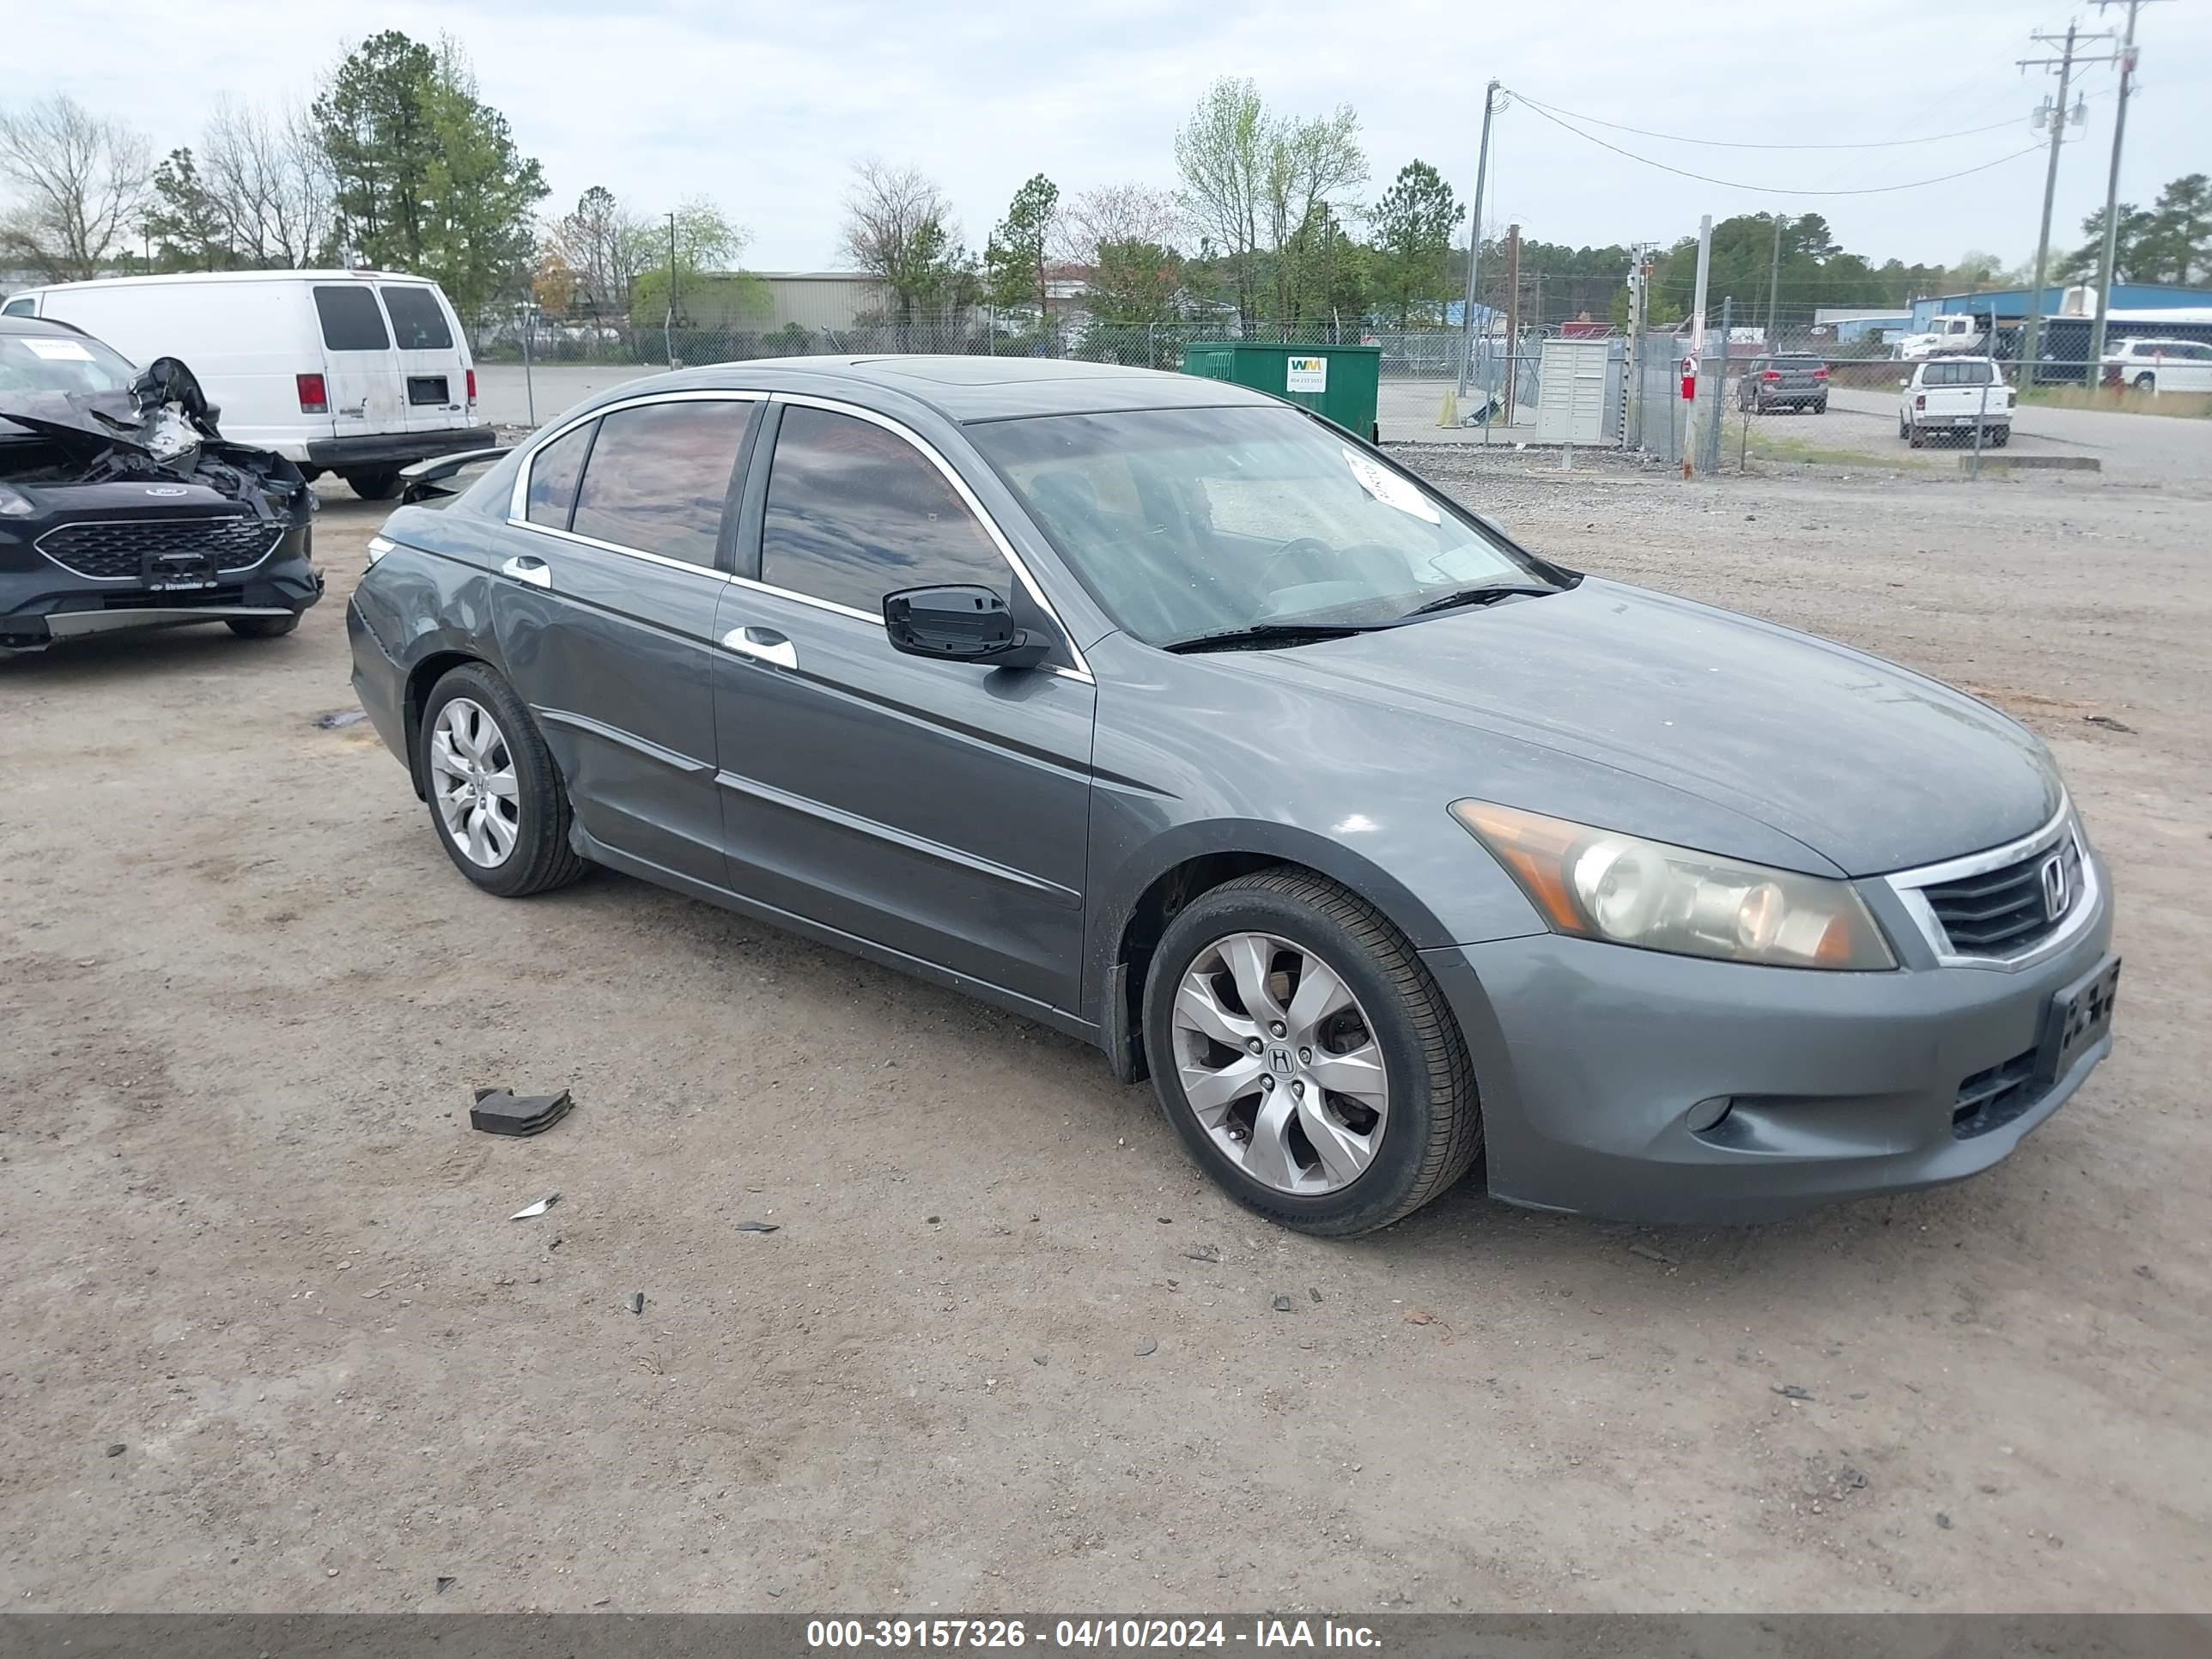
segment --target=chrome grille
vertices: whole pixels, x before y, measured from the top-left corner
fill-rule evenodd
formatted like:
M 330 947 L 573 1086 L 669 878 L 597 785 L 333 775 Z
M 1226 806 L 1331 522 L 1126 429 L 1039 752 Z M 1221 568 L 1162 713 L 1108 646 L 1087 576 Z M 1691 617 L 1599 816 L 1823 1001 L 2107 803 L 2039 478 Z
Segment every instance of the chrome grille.
M 260 562 L 274 548 L 283 532 L 281 526 L 240 515 L 222 518 L 164 519 L 71 523 L 56 527 L 42 535 L 35 544 L 46 557 L 77 574 L 98 580 L 135 580 L 142 576 L 147 556 L 207 556 L 219 571 L 240 571 Z
M 2003 957 L 2030 949 L 2057 929 L 2079 898 L 2081 889 L 2081 861 L 2078 844 L 2069 832 L 2057 848 L 2040 849 L 2011 863 L 1982 873 L 1923 888 L 1923 895 L 1955 954 Z M 2055 857 L 2063 872 L 2063 902 L 2054 914 L 2047 900 L 2044 868 Z

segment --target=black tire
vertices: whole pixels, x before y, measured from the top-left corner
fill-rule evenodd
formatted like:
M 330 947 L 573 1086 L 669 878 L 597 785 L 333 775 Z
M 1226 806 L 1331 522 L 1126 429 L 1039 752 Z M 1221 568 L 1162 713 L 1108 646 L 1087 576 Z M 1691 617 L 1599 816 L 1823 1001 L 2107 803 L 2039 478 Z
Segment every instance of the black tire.
M 1927 434 L 1924 428 L 1915 424 L 1909 427 L 1908 438 L 1911 447 L 1918 449 L 1925 447 Z
M 340 475 L 357 497 L 369 501 L 381 501 L 392 499 L 400 492 L 400 468 L 392 466 L 349 471 Z
M 422 780 L 434 833 L 457 868 L 476 885 L 501 897 L 521 897 L 564 886 L 577 880 L 588 866 L 569 844 L 573 814 L 566 787 L 540 733 L 523 702 L 502 678 L 486 665 L 471 662 L 452 670 L 436 682 L 425 702 L 416 740 L 417 776 Z M 487 711 L 497 726 L 517 781 L 517 834 L 507 857 L 494 866 L 479 866 L 458 845 L 447 827 L 437 801 L 428 751 L 439 714 L 450 702 L 465 695 Z
M 1305 872 L 1278 867 L 1240 878 L 1208 890 L 1187 906 L 1168 927 L 1153 957 L 1146 987 L 1143 1040 L 1159 1103 L 1194 1160 L 1238 1203 L 1285 1227 L 1322 1237 L 1351 1237 L 1389 1225 L 1433 1200 L 1465 1175 L 1482 1152 L 1482 1126 L 1475 1078 L 1457 1021 L 1438 987 L 1405 936 L 1374 906 L 1336 884 Z M 1262 931 L 1314 952 L 1337 971 L 1369 1018 L 1370 1033 L 1381 1052 L 1390 1096 L 1383 1135 L 1368 1168 L 1341 1189 L 1311 1196 L 1286 1193 L 1258 1181 L 1237 1166 L 1202 1127 L 1183 1094 L 1173 1034 L 1173 1010 L 1183 977 L 1202 952 L 1231 933 Z
M 226 618 L 226 625 L 234 634 L 244 638 L 264 639 L 276 638 L 289 635 L 296 629 L 300 622 L 300 612 L 292 612 L 282 617 L 246 617 Z
M 1909 439 L 1911 433 L 1911 427 L 1906 418 L 1900 415 L 1899 424 L 1898 434 L 1900 440 Z
M 2011 432 L 2009 424 L 1990 427 L 1987 438 L 1989 447 L 2003 447 L 2008 443 Z
M 2147 372 L 2138 375 L 2133 382 L 2133 389 L 2138 392 L 2147 394 L 2155 394 L 2155 379 L 2152 373 Z
M 1826 399 L 1822 398 L 1817 401 L 1811 406 L 1812 411 L 1817 415 L 1827 412 L 1828 404 Z

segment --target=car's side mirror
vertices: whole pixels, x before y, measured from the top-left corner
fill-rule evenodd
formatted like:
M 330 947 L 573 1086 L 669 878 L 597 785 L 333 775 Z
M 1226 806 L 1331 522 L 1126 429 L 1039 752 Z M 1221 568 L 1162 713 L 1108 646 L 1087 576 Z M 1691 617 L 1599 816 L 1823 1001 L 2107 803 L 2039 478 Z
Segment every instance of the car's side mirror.
M 890 641 L 895 651 L 921 657 L 1008 668 L 1032 668 L 1045 660 L 1052 641 L 1042 630 L 1018 629 L 1006 599 L 988 586 L 963 584 L 912 588 L 884 595 L 882 611 Z

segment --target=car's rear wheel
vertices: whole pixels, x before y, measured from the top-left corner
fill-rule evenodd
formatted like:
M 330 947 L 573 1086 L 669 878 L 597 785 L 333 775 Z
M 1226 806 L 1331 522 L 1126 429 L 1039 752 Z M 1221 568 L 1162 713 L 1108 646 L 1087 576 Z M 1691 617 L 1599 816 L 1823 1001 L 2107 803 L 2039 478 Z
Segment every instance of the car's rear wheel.
M 1999 425 L 1990 428 L 1987 438 L 1988 444 L 1993 447 L 2002 447 L 2008 444 L 2011 429 L 2009 425 Z
M 437 682 L 426 702 L 419 731 L 417 763 L 436 833 L 455 866 L 477 886 L 501 896 L 522 896 L 567 884 L 584 872 L 585 862 L 570 847 L 571 809 L 563 782 L 527 709 L 502 678 L 482 663 L 453 669 Z
M 234 634 L 245 638 L 265 639 L 281 637 L 293 633 L 300 623 L 300 612 L 292 612 L 280 617 L 243 617 L 226 618 L 226 625 Z
M 341 475 L 356 496 L 368 501 L 390 500 L 400 492 L 400 467 L 392 466 L 348 471 Z
M 2138 375 L 2133 382 L 2134 388 L 2136 392 L 2146 394 L 2154 394 L 2156 389 L 2154 374 L 2147 372 Z
M 1481 1120 L 1470 1060 L 1450 1007 L 1409 942 L 1377 909 L 1337 884 L 1301 871 L 1261 871 L 1211 890 L 1187 906 L 1167 928 L 1151 964 L 1146 994 L 1145 1042 L 1162 1106 L 1194 1159 L 1239 1203 L 1290 1228 L 1331 1237 L 1360 1234 L 1401 1219 L 1462 1176 L 1481 1151 Z

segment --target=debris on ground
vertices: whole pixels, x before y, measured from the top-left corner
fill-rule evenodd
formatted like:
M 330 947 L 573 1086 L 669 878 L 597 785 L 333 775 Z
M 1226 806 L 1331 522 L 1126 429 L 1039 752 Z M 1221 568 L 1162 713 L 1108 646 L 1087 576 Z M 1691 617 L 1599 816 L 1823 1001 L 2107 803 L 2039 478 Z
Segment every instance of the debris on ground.
M 1948 1513 L 1939 1511 L 1935 1514 L 1936 1525 L 1941 1529 L 1948 1530 L 1952 1529 L 1954 1524 Z
M 2154 1280 L 2157 1277 L 2154 1268 L 2149 1264 L 2138 1264 L 2135 1270 L 2136 1273 L 2145 1279 Z
M 435 1581 L 435 1593 L 441 1595 L 444 1594 L 456 1584 L 458 1579 L 450 1576 L 439 1576 Z
M 1184 1258 L 1204 1263 L 1218 1263 L 1221 1258 L 1218 1247 L 1211 1245 L 1200 1245 L 1180 1253 Z
M 772 1224 L 757 1221 L 748 1220 L 737 1224 L 736 1231 L 766 1234 L 779 1231 L 781 1224 Z
M 1654 1247 L 1637 1241 L 1627 1247 L 1629 1254 L 1664 1265 L 1675 1265 L 1674 1259 Z
M 926 1224 L 932 1225 L 940 1224 L 941 1217 L 934 1214 L 926 1217 Z
M 507 1088 L 477 1088 L 474 1092 L 474 1102 L 470 1115 L 471 1127 L 478 1131 L 509 1136 L 531 1136 L 543 1132 L 558 1121 L 571 1109 L 571 1096 L 567 1090 L 553 1095 L 518 1097 Z
M 106 1449 L 106 1455 L 112 1458 L 122 1455 L 127 1449 L 126 1443 L 111 1443 Z
M 1310 1286 L 1309 1294 L 1312 1302 L 1317 1304 L 1322 1302 L 1322 1297 L 1317 1288 Z
M 635 1316 L 641 1316 L 646 1305 L 647 1298 L 643 1292 L 633 1292 L 628 1301 L 629 1310 Z
M 325 730 L 343 729 L 364 721 L 367 718 L 365 711 L 356 708 L 352 709 L 333 710 L 319 716 L 313 721 L 314 726 Z
M 2113 717 L 2100 714 L 2094 714 L 2081 716 L 2084 722 L 2120 733 L 2135 734 L 2136 728 Z
M 1285 1313 L 1291 1311 L 1294 1305 L 1292 1297 L 1285 1293 L 1277 1293 L 1273 1297 L 1272 1304 L 1274 1312 Z
M 1045 1367 L 1048 1364 L 1048 1356 L 1042 1353 L 1032 1355 L 1033 1363 L 1039 1367 Z
M 1814 1397 L 1802 1386 L 1793 1384 L 1773 1385 L 1772 1392 L 1789 1399 L 1802 1401 L 1809 1401 Z
M 519 1220 L 536 1218 L 543 1215 L 559 1201 L 562 1194 L 555 1192 L 512 1214 L 509 1220 Z
M 1158 1345 L 1154 1340 L 1147 1339 L 1139 1343 L 1134 1350 L 1134 1357 L 1142 1358 L 1150 1356 L 1157 1352 Z
M 1401 1315 L 1401 1319 L 1407 1323 L 1425 1326 L 1439 1322 L 1432 1313 L 1424 1309 L 1408 1307 Z

